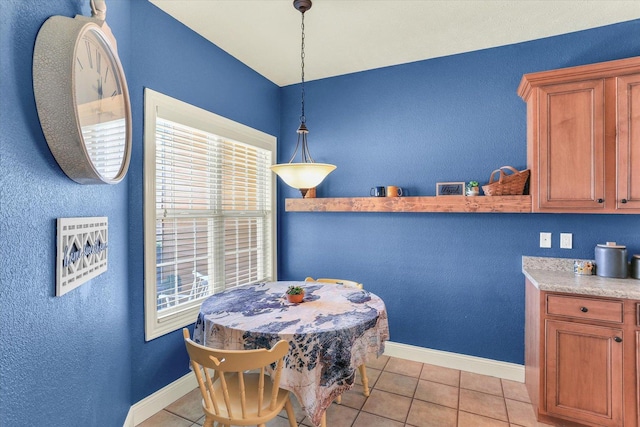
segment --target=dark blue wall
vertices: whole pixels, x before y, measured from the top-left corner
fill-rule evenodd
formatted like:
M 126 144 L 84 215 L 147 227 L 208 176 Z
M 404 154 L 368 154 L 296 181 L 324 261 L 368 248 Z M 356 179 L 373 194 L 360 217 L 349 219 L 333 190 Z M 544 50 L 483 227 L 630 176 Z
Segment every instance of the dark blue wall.
M 0 345 L 0 425 L 121 426 L 131 405 L 185 374 L 188 366 L 180 331 L 149 342 L 144 342 L 142 225 L 143 87 L 148 87 L 277 136 L 279 127 L 279 88 L 191 31 L 144 0 L 108 0 L 108 21 L 117 39 L 120 57 L 127 74 L 133 113 L 133 155 L 127 179 L 118 185 L 82 186 L 66 178 L 49 151 L 38 121 L 32 86 L 32 56 L 36 35 L 43 22 L 51 15 L 90 15 L 88 0 L 7 0 L 0 2 L 0 198 Z M 101 216 L 109 217 L 109 260 L 108 271 L 60 298 L 55 298 L 55 265 L 56 217 Z
M 276 86 L 166 14 L 145 0 L 132 0 L 132 59 L 134 64 L 129 82 L 134 122 L 139 125 L 134 129 L 134 146 L 129 175 L 129 234 L 131 241 L 140 243 L 131 246 L 129 254 L 131 262 L 129 272 L 132 346 L 133 386 L 132 402 L 136 402 L 185 374 L 188 368 L 188 360 L 181 331 L 176 331 L 148 342 L 144 342 L 144 280 L 142 244 L 143 232 L 143 91 L 146 87 L 173 97 L 275 136 L 279 134 L 280 89 Z
M 57 164 L 48 148 L 38 120 L 32 87 L 32 58 L 35 39 L 39 28 L 50 15 L 62 15 L 72 17 L 76 14 L 89 15 L 89 2 L 77 0 L 10 0 L 0 2 L 0 326 L 0 426 L 46 425 L 51 426 L 121 426 L 132 403 L 131 388 L 132 377 L 131 364 L 129 308 L 128 249 L 131 241 L 128 236 L 127 181 L 116 185 L 79 185 L 67 178 Z M 108 216 L 109 222 L 109 256 L 108 271 L 61 297 L 55 297 L 56 217 Z M 119 51 L 125 70 L 131 70 L 129 20 L 130 4 L 124 1 L 110 1 L 109 6 L 109 22 L 119 41 Z
M 614 240 L 628 245 L 630 253 L 640 253 L 640 215 L 465 214 L 399 213 L 286 213 L 280 199 L 279 248 L 279 273 L 281 279 L 301 279 L 307 276 L 341 277 L 363 282 L 365 287 L 383 298 L 388 307 L 391 341 L 522 364 L 524 347 L 524 281 L 521 270 L 521 255 L 593 258 L 595 244 Z M 339 167 L 318 188 L 318 196 L 368 196 L 371 186 L 400 185 L 412 195 L 434 195 L 436 182 L 476 180 L 486 184 L 492 170 L 508 164 L 523 170 L 526 166 L 526 105 L 516 94 L 522 74 L 640 55 L 640 20 L 551 38 L 310 82 L 306 86 L 305 108 L 311 150 L 315 160 L 334 163 Z M 299 89 L 298 85 L 283 88 L 280 161 L 286 161 L 293 147 L 299 112 Z M 574 250 L 559 249 L 559 232 L 573 232 Z M 540 231 L 553 232 L 553 249 L 538 249 Z M 281 185 L 281 197 L 299 197 L 294 191 Z

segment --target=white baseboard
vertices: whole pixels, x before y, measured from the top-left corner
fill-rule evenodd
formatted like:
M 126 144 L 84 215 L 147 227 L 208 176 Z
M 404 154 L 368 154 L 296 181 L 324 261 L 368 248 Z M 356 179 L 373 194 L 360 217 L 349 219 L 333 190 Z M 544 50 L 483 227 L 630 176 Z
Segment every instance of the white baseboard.
M 177 400 L 198 387 L 197 381 L 194 374 L 191 371 L 182 377 L 164 387 L 131 406 L 124 423 L 123 427 L 134 427 L 155 414 L 173 402 Z
M 511 363 L 447 352 L 393 342 L 386 342 L 384 355 L 461 370 L 520 382 L 524 382 L 524 366 Z M 131 407 L 122 427 L 134 427 L 191 391 L 198 386 L 193 372 L 189 373 L 136 403 Z
M 390 342 L 385 342 L 385 355 L 455 369 L 501 378 L 515 381 L 523 383 L 525 375 L 524 370 L 524 366 L 516 364 L 478 357 L 465 355 L 398 343 Z

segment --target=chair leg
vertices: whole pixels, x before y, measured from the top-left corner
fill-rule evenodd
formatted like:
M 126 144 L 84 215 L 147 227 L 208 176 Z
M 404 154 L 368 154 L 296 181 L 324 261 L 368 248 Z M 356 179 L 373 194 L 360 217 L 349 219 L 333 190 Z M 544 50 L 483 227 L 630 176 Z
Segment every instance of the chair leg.
M 296 420 L 295 415 L 291 401 L 289 398 L 285 404 L 285 408 L 290 427 L 298 427 L 297 421 Z
M 359 370 L 361 377 L 363 388 L 363 392 L 364 396 L 368 397 L 370 394 L 370 392 L 368 384 L 368 379 L 366 373 L 366 367 L 363 363 L 360 367 L 359 365 Z
M 322 414 L 321 423 L 321 427 L 327 427 L 326 422 L 326 411 Z

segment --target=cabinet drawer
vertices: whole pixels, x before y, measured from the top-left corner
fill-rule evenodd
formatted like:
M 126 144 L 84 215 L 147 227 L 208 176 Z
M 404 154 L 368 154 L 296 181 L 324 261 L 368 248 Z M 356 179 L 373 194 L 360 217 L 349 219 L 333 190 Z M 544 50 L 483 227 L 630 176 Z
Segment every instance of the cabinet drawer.
M 584 319 L 595 320 L 619 323 L 623 323 L 623 303 L 620 301 L 615 301 L 587 298 L 551 295 L 547 295 L 547 314 L 561 316 L 565 316 Z

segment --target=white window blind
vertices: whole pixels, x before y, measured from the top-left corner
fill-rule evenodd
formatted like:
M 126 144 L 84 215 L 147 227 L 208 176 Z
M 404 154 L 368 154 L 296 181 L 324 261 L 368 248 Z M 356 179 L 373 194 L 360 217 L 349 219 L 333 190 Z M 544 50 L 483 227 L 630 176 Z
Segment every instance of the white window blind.
M 159 324 L 172 317 L 179 316 L 186 310 L 194 312 L 207 296 L 231 287 L 271 280 L 274 276 L 275 251 L 274 232 L 274 179 L 269 168 L 273 161 L 275 146 L 270 147 L 242 141 L 242 131 L 233 135 L 237 138 L 224 137 L 225 131 L 215 133 L 209 122 L 198 127 L 199 120 L 178 120 L 182 117 L 164 108 L 156 108 L 154 120 L 153 169 L 153 207 L 145 205 L 145 222 L 153 221 L 154 237 L 154 276 L 153 296 L 155 314 L 154 321 Z M 146 286 L 150 286 L 150 262 L 146 267 Z M 152 300 L 149 296 L 146 301 L 147 311 Z M 145 196 L 145 204 L 150 204 L 152 198 Z M 145 145 L 145 157 L 152 150 Z M 152 189 L 147 181 L 145 187 L 148 192 Z M 194 315 L 185 325 L 195 321 Z M 150 173 L 145 165 L 145 175 Z M 146 289 L 146 296 L 152 292 Z

